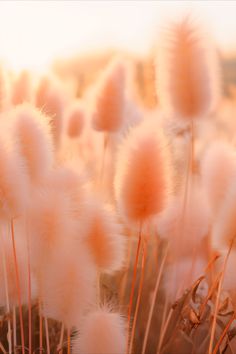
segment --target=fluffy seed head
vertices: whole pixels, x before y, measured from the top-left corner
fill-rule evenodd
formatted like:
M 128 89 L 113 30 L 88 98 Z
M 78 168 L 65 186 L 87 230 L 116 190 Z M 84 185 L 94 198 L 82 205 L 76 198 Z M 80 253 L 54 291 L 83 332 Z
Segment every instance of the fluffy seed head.
M 192 119 L 209 113 L 215 107 L 219 94 L 218 64 L 215 51 L 211 47 L 210 43 L 206 43 L 206 37 L 200 33 L 199 28 L 192 23 L 191 19 L 187 17 L 180 22 L 171 26 L 169 30 L 165 33 L 159 53 L 157 65 L 157 88 L 159 100 L 163 109 L 181 119 Z
M 94 129 L 99 131 L 114 132 L 120 129 L 123 122 L 125 99 L 124 93 L 125 83 L 125 68 L 122 62 L 113 62 L 108 68 L 105 72 L 98 86 L 98 90 L 95 105 L 95 110 L 93 114 L 93 125 Z
M 47 188 L 50 190 L 54 190 L 59 195 L 60 193 L 65 196 L 64 204 L 66 201 L 66 203 L 70 216 L 76 220 L 81 226 L 87 224 L 84 220 L 87 219 L 88 213 L 88 192 L 85 187 L 86 179 L 71 167 L 64 165 L 64 166 L 56 168 L 51 174 L 47 182 Z
M 47 76 L 43 77 L 42 77 L 39 82 L 35 93 L 35 104 L 37 108 L 42 109 L 44 109 L 43 108 L 47 101 L 47 96 L 52 84 L 50 78 Z
M 31 203 L 29 212 L 30 222 L 30 229 L 32 256 L 32 261 L 35 265 L 36 269 L 38 267 L 50 257 L 60 247 L 69 247 L 69 240 L 75 238 L 76 234 L 76 223 L 75 223 L 71 200 L 70 196 L 66 194 L 63 190 L 60 190 L 51 186 L 43 187 L 43 190 L 39 190 L 34 194 L 32 203 Z
M 52 131 L 54 139 L 54 142 L 56 145 L 60 143 L 60 141 L 63 125 L 63 115 L 65 106 L 66 96 L 63 90 L 63 93 L 61 87 L 55 80 L 53 80 L 47 77 L 42 78 L 36 91 L 35 96 L 36 106 L 44 113 L 51 118 Z
M 29 72 L 25 70 L 20 73 L 19 77 L 18 77 L 13 85 L 12 90 L 12 101 L 13 105 L 17 105 L 21 104 L 25 102 L 30 102 L 32 97 L 31 78 Z
M 54 90 L 49 92 L 47 96 L 47 100 L 45 105 L 43 109 L 43 113 L 44 112 L 52 118 L 51 122 L 52 126 L 52 130 L 54 138 L 54 141 L 56 145 L 60 143 L 60 141 L 63 125 L 63 119 L 62 121 L 64 106 L 64 100 L 62 96 L 61 92 Z
M 112 210 L 101 206 L 95 203 L 91 208 L 90 213 L 88 219 L 88 228 L 85 241 L 90 251 L 94 261 L 99 270 L 102 272 L 110 273 L 120 269 L 122 267 L 124 259 L 124 244 L 125 240 L 123 235 L 121 235 L 121 226 L 119 225 L 115 215 Z
M 83 324 L 81 328 L 79 337 L 74 341 L 73 346 L 73 354 L 79 354 L 81 353 L 86 354 L 125 354 L 125 328 L 123 320 L 119 314 L 109 312 L 105 307 L 94 312 L 92 312 L 85 317 Z
M 80 321 L 81 317 L 88 308 L 93 303 L 95 294 L 95 269 L 92 265 L 86 248 L 78 242 L 71 247 L 57 249 L 57 254 L 50 261 L 50 263 L 45 264 L 45 270 L 41 279 L 39 287 L 40 295 L 43 306 L 43 314 L 48 317 L 63 322 L 67 328 L 70 328 L 77 325 Z
M 13 115 L 15 119 L 14 121 L 13 132 L 18 144 L 19 151 L 25 161 L 30 178 L 33 183 L 37 183 L 41 181 L 50 170 L 52 168 L 53 158 L 53 147 L 51 134 L 47 117 L 42 114 L 36 109 L 29 105 L 24 104 L 14 109 Z
M 202 160 L 201 169 L 202 181 L 212 209 L 215 216 L 217 212 L 220 208 L 227 194 L 230 187 L 234 181 L 236 177 L 236 156 L 235 152 L 229 144 L 222 142 L 214 142 L 207 150 Z
M 127 138 L 121 146 L 118 156 L 117 161 L 115 181 L 116 197 L 122 213 L 130 220 L 135 222 L 144 220 L 162 211 L 165 205 L 168 187 L 168 157 L 165 151 L 164 141 L 156 127 L 145 122 L 132 130 Z
M 227 194 L 223 202 L 217 217 L 214 224 L 212 233 L 213 237 L 213 246 L 221 250 L 227 249 L 232 240 L 234 240 L 233 248 L 236 248 L 236 242 L 235 238 L 236 232 L 236 187 L 235 182 L 229 189 Z
M 24 210 L 27 203 L 28 189 L 28 180 L 26 176 L 24 167 L 23 162 L 20 156 L 8 145 L 6 141 L 1 137 L 0 142 L 0 205 L 0 218 L 5 218 L 9 219 L 13 218 L 22 214 Z
M 210 224 L 210 212 L 207 201 L 202 190 L 199 186 L 194 186 L 189 192 L 184 212 L 183 211 L 183 193 L 180 195 L 175 197 L 170 201 L 169 205 L 162 213 L 159 218 L 158 225 L 158 233 L 160 236 L 168 239 L 171 246 L 172 252 L 176 253 L 187 256 L 192 252 L 196 251 L 204 237 L 207 236 Z
M 66 122 L 67 120 L 67 127 L 66 132 L 69 137 L 69 138 L 73 139 L 74 138 L 78 138 L 80 135 L 83 129 L 84 125 L 84 112 L 80 104 L 76 102 L 76 103 L 71 106 L 67 113 Z

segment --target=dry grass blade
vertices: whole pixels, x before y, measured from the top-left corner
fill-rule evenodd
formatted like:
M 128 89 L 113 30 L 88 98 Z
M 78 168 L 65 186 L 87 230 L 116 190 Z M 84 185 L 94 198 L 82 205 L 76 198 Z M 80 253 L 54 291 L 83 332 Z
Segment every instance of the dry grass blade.
M 213 349 L 213 354 L 217 354 L 218 350 L 219 350 L 220 346 L 224 339 L 227 334 L 228 331 L 231 325 L 235 318 L 235 314 L 233 314 L 233 315 L 229 321 L 228 322 L 223 332 L 215 346 L 214 351 Z
M 219 283 L 218 288 L 216 301 L 214 314 L 211 333 L 210 339 L 209 350 L 209 354 L 212 354 L 214 337 L 215 333 L 216 325 L 217 314 L 219 309 L 220 297 L 221 290 L 224 276 L 228 259 L 235 239 L 235 237 L 234 237 L 231 242 L 226 256 L 224 260 L 223 267 L 221 274 Z

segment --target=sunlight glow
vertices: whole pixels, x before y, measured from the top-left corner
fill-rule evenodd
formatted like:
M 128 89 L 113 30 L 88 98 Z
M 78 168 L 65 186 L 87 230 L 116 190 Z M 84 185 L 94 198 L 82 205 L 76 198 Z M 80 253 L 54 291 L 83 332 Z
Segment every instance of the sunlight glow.
M 25 67 L 39 69 L 43 67 L 58 56 L 68 56 L 74 53 L 79 53 L 105 47 L 122 48 L 127 49 L 133 52 L 144 53 L 151 48 L 165 19 L 173 19 L 176 15 L 189 11 L 193 12 L 195 17 L 206 23 L 219 46 L 225 50 L 236 48 L 236 2 L 230 1 L 53 1 L 18 1 L 0 1 L 0 58 L 16 69 Z

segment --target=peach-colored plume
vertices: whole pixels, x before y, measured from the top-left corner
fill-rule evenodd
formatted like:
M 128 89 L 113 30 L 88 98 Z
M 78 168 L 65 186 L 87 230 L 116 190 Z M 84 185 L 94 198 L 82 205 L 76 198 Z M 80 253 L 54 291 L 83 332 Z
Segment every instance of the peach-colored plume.
M 125 328 L 124 321 L 119 314 L 109 312 L 105 307 L 94 312 L 92 312 L 85 317 L 79 333 L 79 337 L 74 341 L 73 346 L 73 354 L 125 354 Z
M 13 117 L 15 118 L 13 127 L 14 139 L 16 139 L 18 146 L 20 152 L 25 161 L 30 178 L 33 183 L 41 182 L 43 178 L 47 175 L 52 167 L 53 161 L 53 147 L 48 118 L 39 112 L 38 110 L 27 104 L 22 105 L 17 107 L 15 111 L 12 112 Z
M 115 214 L 112 210 L 99 205 L 100 204 L 95 204 L 91 206 L 90 213 L 88 217 L 88 228 L 86 237 L 85 241 L 90 251 L 94 261 L 99 270 L 102 272 L 110 273 L 114 271 L 118 270 L 122 267 L 124 260 L 125 252 L 124 248 L 125 238 L 121 233 L 122 229 L 118 222 L 117 218 Z
M 232 250 L 231 250 L 227 263 L 225 272 L 224 277 L 222 288 L 225 290 L 233 290 L 235 293 L 236 285 L 236 279 L 234 271 L 236 268 L 236 250 L 234 249 Z M 216 265 L 219 271 L 222 271 L 223 267 L 223 263 L 228 251 L 229 250 L 225 250 L 225 252 L 222 252 L 221 257 L 219 257 L 219 258 Z
M 66 101 L 67 96 L 59 83 L 55 80 L 49 77 L 43 77 L 40 82 L 35 93 L 35 104 L 40 110 L 51 118 L 52 131 L 54 139 L 56 145 L 60 144 L 60 142 L 63 126 L 63 115 L 65 107 Z
M 201 165 L 201 169 L 202 181 L 205 188 L 205 192 L 207 195 L 214 215 L 216 216 L 217 211 L 221 208 L 222 203 L 223 203 L 226 196 L 229 192 L 229 188 L 235 180 L 236 176 L 236 154 L 232 147 L 226 142 L 214 142 L 207 150 L 203 157 Z
M 115 181 L 116 196 L 118 204 L 121 209 L 122 214 L 132 221 L 142 221 L 162 211 L 165 205 L 167 195 L 169 175 L 168 172 L 168 157 L 165 151 L 164 141 L 157 127 L 145 122 L 132 130 L 127 138 L 121 146 L 118 156 L 117 161 Z
M 31 77 L 29 72 L 25 70 L 21 72 L 19 76 L 13 84 L 12 89 L 12 101 L 13 105 L 17 105 L 21 104 L 25 102 L 30 102 L 32 99 Z
M 175 197 L 170 201 L 169 205 L 160 216 L 158 222 L 158 233 L 160 236 L 168 239 L 172 250 L 175 254 L 188 256 L 196 251 L 204 237 L 207 236 L 209 229 L 211 220 L 210 217 L 211 216 L 208 204 L 201 187 L 196 184 L 189 192 L 185 208 L 183 213 L 183 193 Z
M 64 165 L 55 169 L 52 172 L 47 182 L 47 188 L 50 190 L 54 190 L 55 193 L 62 194 L 64 193 L 69 210 L 70 214 L 70 217 L 75 219 L 80 225 L 80 227 L 86 225 L 87 230 L 87 221 L 85 223 L 85 219 L 87 220 L 89 210 L 88 196 L 88 192 L 84 182 L 88 181 L 81 175 L 72 167 Z
M 164 34 L 158 56 L 156 73 L 157 77 L 157 86 L 158 96 L 161 105 L 164 110 L 182 119 L 194 118 L 202 116 L 209 113 L 215 107 L 219 94 L 219 88 L 218 65 L 215 50 L 211 48 L 211 44 L 206 42 L 207 36 L 203 35 L 198 27 L 192 22 L 191 18 L 187 17 L 180 22 L 171 26 Z
M 80 103 L 78 102 L 77 102 L 72 105 L 71 106 L 68 111 L 67 114 L 66 118 L 67 126 L 66 132 L 69 137 L 73 139 L 74 138 L 78 138 L 80 135 L 83 129 L 84 125 L 84 119 L 85 113 Z
M 42 110 L 43 110 L 44 113 L 52 118 L 51 122 L 52 126 L 52 130 L 54 138 L 54 141 L 56 145 L 60 144 L 61 135 L 63 127 L 63 113 L 65 106 L 64 98 L 62 94 L 63 93 L 58 90 L 54 89 L 48 92 L 47 99 L 45 104 Z
M 5 218 L 10 219 L 20 215 L 24 213 L 25 207 L 27 203 L 28 193 L 28 181 L 22 159 L 18 154 L 9 147 L 6 141 L 5 142 L 1 137 L 0 142 L 0 205 L 0 218 Z
M 233 248 L 236 248 L 236 242 L 235 238 L 236 232 L 236 187 L 235 182 L 228 190 L 228 192 L 222 204 L 214 224 L 212 233 L 213 239 L 213 246 L 218 249 L 223 249 L 221 250 L 227 249 L 232 240 L 234 240 Z
M 98 90 L 95 105 L 95 110 L 93 114 L 93 128 L 99 131 L 114 132 L 120 129 L 122 125 L 124 117 L 125 95 L 124 96 L 125 82 L 125 68 L 123 63 L 119 61 L 116 61 L 111 63 L 111 64 L 105 72 L 98 86 Z
M 52 85 L 51 80 L 48 76 L 46 76 L 41 78 L 36 89 L 35 96 L 35 104 L 37 108 L 42 109 L 44 109 L 43 108 L 47 101 L 47 96 L 50 89 Z
M 62 249 L 57 249 L 57 253 L 50 261 L 50 263 L 45 264 L 45 271 L 41 279 L 39 287 L 40 296 L 43 304 L 43 314 L 48 317 L 63 322 L 67 328 L 77 325 L 81 320 L 82 315 L 95 300 L 95 284 L 96 274 L 95 269 L 92 264 L 86 248 L 78 242 L 71 247 L 70 246 Z
M 75 238 L 77 230 L 75 227 L 76 223 L 74 216 L 70 197 L 62 190 L 48 186 L 34 193 L 32 202 L 30 206 L 29 214 L 30 222 L 30 231 L 32 255 L 32 261 L 35 265 L 37 267 L 44 262 L 56 252 L 59 247 L 69 247 L 71 240 Z

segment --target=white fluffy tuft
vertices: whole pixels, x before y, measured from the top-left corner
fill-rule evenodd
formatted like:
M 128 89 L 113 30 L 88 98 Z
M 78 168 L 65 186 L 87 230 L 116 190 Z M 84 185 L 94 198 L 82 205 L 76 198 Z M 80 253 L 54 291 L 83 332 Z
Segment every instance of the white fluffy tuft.
M 167 197 L 167 193 L 169 188 L 169 181 L 168 156 L 165 150 L 165 144 L 163 138 L 158 130 L 158 127 L 148 122 L 144 122 L 132 130 L 121 146 L 117 159 L 115 182 L 115 186 L 116 198 L 122 214 L 130 220 L 136 222 L 143 221 L 152 216 L 161 212 L 165 205 Z
M 183 194 L 180 195 L 173 198 L 169 205 L 160 216 L 158 222 L 158 234 L 162 237 L 166 238 L 170 241 L 171 248 L 174 253 L 181 252 L 181 253 L 185 252 L 186 257 L 190 253 L 196 251 L 197 247 L 199 247 L 203 238 L 207 236 L 209 229 L 211 220 L 211 216 L 207 201 L 200 186 L 197 185 L 190 190 L 186 204 L 185 210 L 183 213 Z
M 213 242 L 213 246 L 218 249 L 223 250 L 227 249 L 232 240 L 234 239 L 234 243 L 233 247 L 236 247 L 236 242 L 235 238 L 236 232 L 236 186 L 234 183 L 229 190 L 226 196 L 216 219 L 214 223 L 212 232 Z
M 171 26 L 164 34 L 157 62 L 157 87 L 158 95 L 162 108 L 169 113 L 174 115 L 179 118 L 184 119 L 196 118 L 207 114 L 214 108 L 219 96 L 219 89 L 218 64 L 215 50 L 211 47 L 210 43 L 206 43 L 206 36 L 202 34 L 200 30 L 188 16 L 180 22 Z
M 103 308 L 98 310 L 87 315 L 84 319 L 83 325 L 82 325 L 78 339 L 75 340 L 73 344 L 73 353 L 76 354 L 125 354 L 125 329 L 124 322 L 120 315 L 109 311 L 105 308 Z
M 125 68 L 123 63 L 119 61 L 113 61 L 108 67 L 105 71 L 98 85 L 97 89 L 97 93 L 94 112 L 93 115 L 93 126 L 95 130 L 102 131 L 111 132 L 115 132 L 120 129 L 123 123 L 124 117 L 125 98 L 124 94 L 125 80 Z
M 53 162 L 53 147 L 51 134 L 49 124 L 47 117 L 40 113 L 38 110 L 27 104 L 22 104 L 24 105 L 18 106 L 12 113 L 13 118 L 14 116 L 13 127 L 14 139 L 16 139 L 17 145 L 26 165 L 30 179 L 31 179 L 32 183 L 38 183 L 42 181 L 52 168 Z
M 85 241 L 89 249 L 95 263 L 98 268 L 101 272 L 110 273 L 119 270 L 123 266 L 125 253 L 125 237 L 122 233 L 122 226 L 118 223 L 118 219 L 115 214 L 111 208 L 101 206 L 97 202 L 90 206 L 88 221 L 88 228 L 86 234 Z
M 229 191 L 230 186 L 234 183 L 236 176 L 236 154 L 232 147 L 225 142 L 214 142 L 207 150 L 203 157 L 201 165 L 201 169 L 202 181 L 212 209 L 213 213 L 216 217 L 219 210 L 225 198 Z
M 71 248 L 69 245 L 65 248 L 57 248 L 57 253 L 48 263 L 44 264 L 45 268 L 39 283 L 39 293 L 43 306 L 43 314 L 49 318 L 51 318 L 63 322 L 67 328 L 71 329 L 72 326 L 76 326 L 80 321 L 82 316 L 88 308 L 95 300 L 95 285 L 96 273 L 89 256 L 86 248 L 81 243 L 77 242 Z

